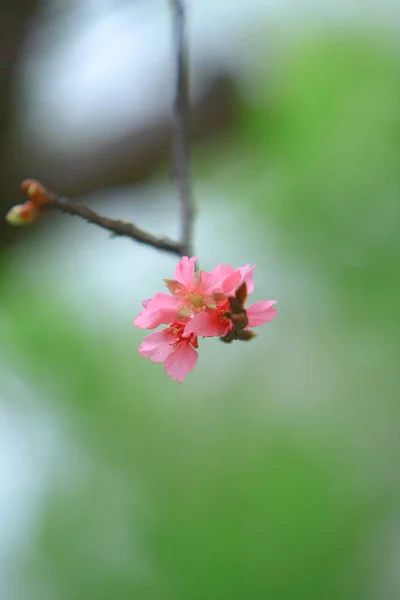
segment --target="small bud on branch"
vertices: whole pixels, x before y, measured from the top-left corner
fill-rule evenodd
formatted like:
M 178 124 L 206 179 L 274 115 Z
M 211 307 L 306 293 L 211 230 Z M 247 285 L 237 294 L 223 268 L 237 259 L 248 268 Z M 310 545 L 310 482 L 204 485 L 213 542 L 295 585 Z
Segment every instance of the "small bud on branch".
M 49 195 L 47 191 L 42 184 L 37 181 L 33 179 L 26 179 L 21 183 L 21 187 L 26 196 L 31 200 L 39 207 L 43 207 L 49 203 Z
M 40 210 L 36 204 L 32 201 L 28 201 L 23 204 L 16 205 L 12 207 L 6 215 L 6 219 L 9 224 L 13 226 L 22 226 L 29 225 L 35 222 L 38 218 L 40 214 Z
M 120 220 L 112 219 L 102 215 L 90 209 L 67 198 L 60 197 L 49 191 L 39 182 L 30 178 L 21 183 L 21 188 L 29 199 L 22 205 L 14 206 L 9 212 L 6 218 L 11 225 L 21 225 L 30 224 L 37 220 L 41 212 L 49 210 L 57 210 L 63 213 L 79 217 L 89 222 L 109 231 L 114 235 L 128 237 L 140 243 L 181 256 L 181 247 L 179 243 L 164 237 L 158 237 L 141 229 L 132 223 Z

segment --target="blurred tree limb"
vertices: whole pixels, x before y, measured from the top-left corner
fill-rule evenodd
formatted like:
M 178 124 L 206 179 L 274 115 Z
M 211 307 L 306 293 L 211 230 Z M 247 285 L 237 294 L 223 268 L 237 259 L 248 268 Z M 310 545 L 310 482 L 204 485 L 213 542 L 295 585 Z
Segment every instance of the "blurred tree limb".
M 30 0 L 15 2 L 4 0 L 0 10 L 0 209 L 3 215 L 13 205 L 20 202 L 19 182 L 27 175 L 33 174 L 51 188 L 62 190 L 64 195 L 77 197 L 108 188 L 134 184 L 151 176 L 168 161 L 173 135 L 172 123 L 168 115 L 142 128 L 135 125 L 123 135 L 94 146 L 91 152 L 84 155 L 63 155 L 51 148 L 36 145 L 19 132 L 13 105 L 14 84 L 19 68 L 19 55 L 27 34 L 46 20 L 46 14 L 42 11 L 43 3 L 38 0 Z M 226 130 L 231 125 L 237 95 L 232 79 L 227 75 L 214 72 L 209 77 L 202 95 L 194 101 L 190 126 L 191 138 L 195 141 Z M 0 248 L 19 237 L 39 230 L 10 228 L 4 220 L 0 218 Z
M 49 191 L 41 184 L 35 180 L 29 179 L 23 181 L 21 186 L 27 197 L 27 202 L 23 205 L 16 205 L 9 212 L 6 217 L 9 223 L 23 225 L 35 222 L 42 212 L 49 210 L 57 210 L 62 213 L 77 216 L 88 222 L 107 230 L 115 236 L 124 236 L 151 247 L 179 255 L 183 254 L 184 246 L 165 237 L 158 237 L 141 229 L 134 224 L 123 220 L 109 218 L 98 213 L 85 206 L 65 197 L 60 197 Z
M 179 255 L 190 255 L 192 251 L 192 231 L 194 210 L 189 181 L 190 139 L 191 131 L 187 51 L 185 37 L 185 18 L 183 1 L 173 0 L 172 5 L 175 28 L 175 43 L 177 76 L 176 81 L 176 94 L 174 106 L 175 124 L 172 132 L 170 126 L 162 129 L 166 140 L 173 137 L 174 174 L 176 178 L 180 200 L 181 238 L 178 243 L 164 238 L 160 238 L 142 230 L 133 224 L 118 220 L 110 219 L 99 214 L 82 205 L 72 201 L 65 197 L 60 197 L 53 193 L 48 191 L 35 180 L 28 180 L 34 182 L 36 186 L 22 186 L 34 210 L 35 194 L 29 192 L 39 185 L 43 191 L 44 203 L 40 205 L 43 211 L 47 208 L 57 209 L 62 212 L 78 216 L 86 220 L 110 231 L 115 235 L 127 236 L 141 243 Z M 131 153 L 125 150 L 125 155 L 129 157 L 129 174 L 132 181 Z M 96 160 L 96 176 L 102 161 Z M 138 159 L 142 157 L 143 151 L 143 145 L 139 144 L 140 152 Z M 149 137 L 148 130 L 144 136 L 144 141 L 148 142 Z M 107 187 L 100 185 L 97 177 L 97 187 Z M 66 188 L 58 182 L 58 187 Z M 26 211 L 27 202 L 22 208 Z M 158 137 L 161 129 L 157 127 Z M 226 82 L 222 79 L 222 83 L 226 86 Z M 65 173 L 66 166 L 62 165 Z M 10 223 L 17 222 L 9 219 Z M 201 110 L 197 113 L 201 116 Z M 21 207 L 17 206 L 16 211 Z

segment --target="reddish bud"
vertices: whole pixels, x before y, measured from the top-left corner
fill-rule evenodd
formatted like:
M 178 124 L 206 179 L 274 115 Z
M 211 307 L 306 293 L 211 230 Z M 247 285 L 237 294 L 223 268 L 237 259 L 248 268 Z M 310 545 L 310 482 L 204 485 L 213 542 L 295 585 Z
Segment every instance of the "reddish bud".
M 21 183 L 21 187 L 24 192 L 38 207 L 42 207 L 49 202 L 49 199 L 47 191 L 43 185 L 33 179 L 26 179 Z
M 31 224 L 35 222 L 40 214 L 40 211 L 38 207 L 33 201 L 28 201 L 23 204 L 13 206 L 7 214 L 6 219 L 9 224 L 15 226 L 22 226 Z

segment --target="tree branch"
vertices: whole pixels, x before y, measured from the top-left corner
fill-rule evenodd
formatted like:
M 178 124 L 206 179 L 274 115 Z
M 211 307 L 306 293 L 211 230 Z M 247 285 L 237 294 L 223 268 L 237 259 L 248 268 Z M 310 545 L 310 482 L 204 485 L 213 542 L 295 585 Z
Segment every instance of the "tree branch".
M 194 208 L 189 179 L 190 141 L 190 106 L 189 91 L 188 58 L 185 30 L 185 15 L 184 0 L 171 0 L 175 27 L 176 61 L 177 76 L 175 101 L 174 105 L 175 131 L 173 148 L 174 162 L 174 173 L 177 180 L 178 190 L 180 199 L 182 227 L 181 240 L 182 254 L 192 256 L 192 243 Z
M 115 236 L 123 236 L 128 237 L 140 243 L 181 256 L 183 252 L 179 243 L 164 237 L 159 237 L 141 229 L 134 224 L 123 220 L 112 219 L 95 212 L 87 207 L 64 197 L 60 197 L 48 190 L 36 180 L 28 179 L 22 182 L 21 187 L 27 198 L 25 204 L 14 205 L 5 218 L 12 225 L 26 225 L 35 222 L 41 213 L 50 210 L 57 210 L 63 213 L 76 216 L 109 231 Z
M 192 256 L 192 234 L 194 210 L 190 189 L 189 174 L 190 145 L 189 141 L 190 125 L 190 108 L 188 74 L 188 61 L 185 34 L 185 21 L 184 0 L 171 0 L 174 13 L 176 44 L 177 75 L 176 92 L 174 107 L 175 124 L 174 149 L 174 165 L 177 181 L 181 207 L 182 234 L 180 242 L 158 237 L 141 229 L 132 223 L 120 220 L 112 219 L 99 214 L 85 206 L 77 203 L 65 197 L 60 197 L 53 193 L 46 190 L 42 184 L 34 180 L 26 180 L 22 182 L 21 186 L 28 199 L 24 205 L 16 205 L 9 212 L 6 218 L 9 223 L 17 225 L 34 223 L 41 211 L 56 209 L 64 213 L 77 216 L 85 220 L 111 232 L 115 235 L 128 237 L 140 243 L 181 256 Z
M 180 244 L 165 237 L 161 238 L 143 230 L 132 223 L 122 220 L 112 219 L 95 212 L 87 207 L 77 203 L 67 198 L 59 197 L 52 193 L 48 193 L 48 202 L 43 208 L 56 209 L 63 213 L 80 217 L 88 222 L 96 225 L 111 232 L 115 235 L 128 237 L 142 244 L 154 247 L 154 248 L 175 254 L 181 256 L 181 248 Z

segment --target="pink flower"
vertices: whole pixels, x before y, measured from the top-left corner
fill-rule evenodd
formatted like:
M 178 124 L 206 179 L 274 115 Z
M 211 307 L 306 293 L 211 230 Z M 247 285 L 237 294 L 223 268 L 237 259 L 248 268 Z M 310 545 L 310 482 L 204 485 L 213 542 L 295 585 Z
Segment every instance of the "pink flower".
M 196 315 L 189 321 L 184 330 L 184 335 L 195 335 L 203 337 L 226 336 L 234 327 L 231 317 L 229 299 L 217 303 L 218 304 L 215 310 L 209 309 Z M 245 330 L 260 326 L 274 319 L 277 313 L 275 306 L 276 300 L 270 301 L 260 301 L 251 305 L 244 311 L 247 318 L 247 323 Z
M 143 302 L 144 306 L 144 310 L 137 317 L 134 322 L 135 326 L 141 328 L 152 329 L 157 327 L 162 324 L 169 324 L 177 320 L 179 309 L 182 303 L 180 298 L 164 293 L 157 293 L 154 297 Z
M 203 271 L 195 271 L 195 264 L 197 257 L 183 257 L 178 263 L 172 280 L 164 280 L 171 295 L 164 293 L 158 293 L 151 299 L 145 301 L 143 310 L 134 321 L 136 327 L 152 329 L 162 324 L 168 324 L 174 321 L 183 322 L 211 306 L 215 308 L 217 302 L 223 300 L 229 295 L 234 293 L 236 289 L 242 282 L 246 282 L 249 294 L 254 288 L 253 275 L 254 268 L 249 265 L 235 270 L 234 268 L 228 265 L 220 264 L 210 273 Z
M 155 363 L 159 363 L 164 362 L 164 367 L 168 375 L 173 379 L 182 382 L 186 376 L 196 365 L 198 357 L 198 352 L 194 349 L 198 347 L 197 336 L 191 335 L 183 337 L 184 324 L 174 323 L 169 327 L 160 331 L 155 332 L 146 337 L 139 348 L 140 355 L 144 357 L 149 358 Z
M 198 357 L 198 337 L 219 337 L 227 343 L 237 339 L 248 340 L 255 336 L 250 330 L 272 320 L 277 312 L 274 307 L 275 301 L 260 301 L 244 309 L 248 294 L 254 290 L 253 274 L 255 267 L 248 265 L 237 269 L 225 264 L 219 264 L 210 273 L 195 270 L 196 257 L 183 257 L 178 263 L 172 280 L 164 280 L 170 293 L 157 293 L 154 297 L 143 301 L 143 309 L 133 323 L 139 328 L 153 329 L 163 324 L 169 327 L 151 334 L 144 340 L 139 349 L 141 356 L 149 358 L 154 362 L 163 362 L 166 372 L 171 378 L 181 382 L 196 365 Z

